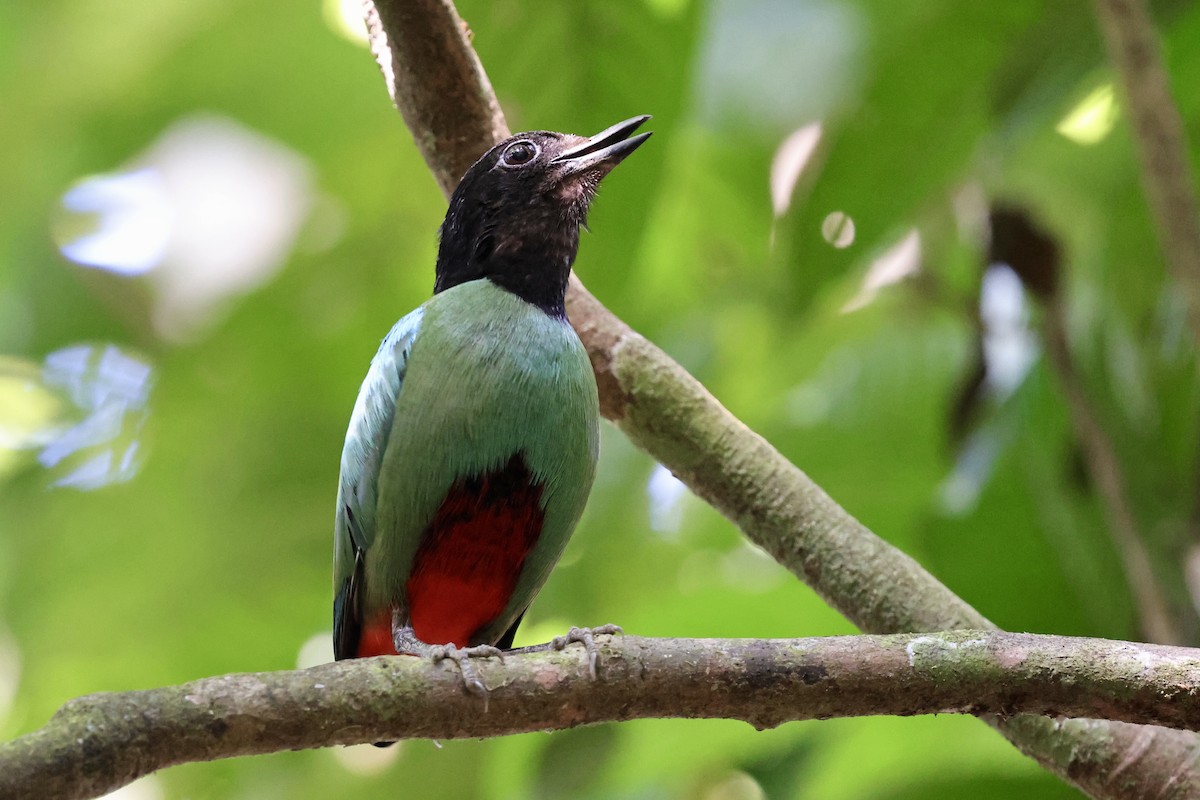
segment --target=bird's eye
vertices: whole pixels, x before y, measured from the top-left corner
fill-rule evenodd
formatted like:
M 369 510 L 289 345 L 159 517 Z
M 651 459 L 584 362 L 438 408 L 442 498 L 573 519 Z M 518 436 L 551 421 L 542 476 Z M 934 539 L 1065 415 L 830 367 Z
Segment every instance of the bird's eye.
M 506 166 L 522 166 L 534 160 L 538 153 L 538 149 L 532 142 L 526 141 L 518 141 L 509 146 L 506 150 L 503 156 L 503 161 Z

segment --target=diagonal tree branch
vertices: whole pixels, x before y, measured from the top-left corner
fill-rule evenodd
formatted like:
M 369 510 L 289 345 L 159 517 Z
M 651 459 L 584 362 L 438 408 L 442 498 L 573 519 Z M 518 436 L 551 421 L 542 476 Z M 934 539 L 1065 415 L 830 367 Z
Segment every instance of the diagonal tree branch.
M 417 146 L 447 199 L 464 173 L 492 144 L 510 135 L 505 118 L 478 57 L 468 41 L 469 30 L 451 2 L 430 1 L 374 3 L 364 0 L 363 6 L 372 51 L 383 74 L 388 93 L 417 141 Z M 404 77 L 413 64 L 421 64 L 422 80 L 414 81 Z
M 1158 228 L 1159 244 L 1180 288 L 1193 334 L 1200 344 L 1200 214 L 1183 122 L 1171 92 L 1158 36 L 1145 3 L 1141 0 L 1095 0 L 1095 9 L 1112 62 L 1122 81 L 1141 165 L 1142 183 Z M 1194 482 L 1196 500 L 1188 524 L 1192 540 L 1185 570 L 1194 605 L 1200 610 L 1200 570 L 1195 565 L 1200 564 L 1200 473 Z
M 856 624 L 871 633 L 991 627 L 987 620 L 906 555 L 874 535 L 777 451 L 725 410 L 711 394 L 666 354 L 626 326 L 573 279 L 568 298 L 568 314 L 589 351 L 601 390 L 602 412 L 647 451 Z M 467 166 L 507 130 L 452 0 L 366 0 L 373 27 L 373 47 L 403 117 L 437 123 L 442 117 L 404 104 L 464 103 L 478 110 L 471 129 L 426 127 L 414 129 L 414 138 L 446 194 Z M 1178 798 L 1200 795 L 1200 768 L 1196 757 L 1200 739 L 1190 734 L 1095 720 L 1063 725 L 1035 716 L 992 721 L 1018 748 L 1097 799 L 1139 796 Z M 443 61 L 472 65 L 466 80 L 454 87 L 440 82 L 438 93 L 420 93 L 407 87 L 444 80 Z M 424 62 L 427 49 L 413 43 L 435 42 L 455 52 Z
M 1185 640 L 1155 569 L 1129 495 L 1125 469 L 1112 438 L 1104 426 L 1074 359 L 1068 332 L 1061 247 L 1055 238 L 1037 225 L 1026 210 L 1015 206 L 998 206 L 990 212 L 991 242 L 987 260 L 1009 264 L 1044 306 L 1043 337 L 1047 360 L 1060 384 L 1073 432 L 1085 455 L 1084 468 L 1091 477 L 1108 520 L 1108 530 L 1121 563 L 1140 623 L 1139 635 L 1163 644 L 1183 644 Z
M 1069 420 L 1086 457 L 1086 469 L 1097 487 L 1113 541 L 1121 560 L 1140 620 L 1140 633 L 1151 641 L 1182 645 L 1184 638 L 1173 616 L 1161 583 L 1155 574 L 1149 553 L 1130 500 L 1123 467 L 1113 442 L 1094 409 L 1071 352 L 1062 297 L 1055 296 L 1048 300 L 1045 310 L 1045 343 L 1048 360 L 1057 377 L 1067 404 Z
M 454 668 L 432 667 L 423 658 L 389 657 L 333 663 L 298 671 L 217 676 L 174 687 L 86 696 L 68 703 L 41 729 L 0 747 L 0 798 L 80 798 L 100 795 L 164 766 L 276 751 L 410 738 L 472 738 L 643 718 L 737 718 L 761 729 L 799 720 L 878 714 L 905 715 L 933 713 L 1099 715 L 1200 729 L 1200 650 L 1099 640 L 962 630 L 948 633 L 779 640 L 716 640 L 601 638 L 601 678 L 590 680 L 581 649 L 509 656 L 505 662 L 479 662 L 478 670 L 491 690 L 488 710 L 464 690 Z
M 1170 91 L 1168 74 L 1162 56 L 1157 33 L 1144 0 L 1095 0 L 1095 7 L 1111 61 L 1116 68 L 1123 84 L 1142 172 L 1142 183 L 1157 227 L 1161 249 L 1184 298 L 1193 335 L 1200 345 L 1200 210 L 1196 198 L 1183 123 Z

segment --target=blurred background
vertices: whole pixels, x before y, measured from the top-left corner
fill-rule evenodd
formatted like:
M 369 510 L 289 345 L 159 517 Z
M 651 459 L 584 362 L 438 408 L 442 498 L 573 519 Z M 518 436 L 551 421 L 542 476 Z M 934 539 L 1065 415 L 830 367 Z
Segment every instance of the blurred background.
M 588 134 L 634 114 L 653 113 L 654 139 L 604 184 L 576 267 L 584 282 L 616 313 L 669 352 L 868 526 L 915 557 L 1000 626 L 1015 630 L 1139 639 L 1153 629 L 1195 645 L 1197 494 L 1197 346 L 1153 235 L 1125 116 L 1089 4 L 1056 0 L 964 4 L 947 0 L 630 0 L 620 3 L 462 0 L 460 8 L 514 130 L 542 127 Z M 57 0 L 0 6 L 0 611 L 0 735 L 7 739 L 38 727 L 67 699 L 90 692 L 154 687 L 225 672 L 288 669 L 330 659 L 332 515 L 341 442 L 359 383 L 383 333 L 429 294 L 443 200 L 389 99 L 360 32 L 358 2 Z M 976 720 L 946 717 L 804 722 L 761 733 L 737 722 L 649 721 L 487 741 L 422 742 L 282 754 L 173 768 L 120 791 L 123 800 L 420 796 L 655 798 L 1077 798 Z M 574 624 L 614 623 L 646 636 L 787 637 L 849 633 L 854 629 L 606 423 L 600 474 L 584 521 L 517 640 L 540 642 Z M 1200 17 L 1196 3 L 1153 3 L 1190 141 L 1199 140 Z

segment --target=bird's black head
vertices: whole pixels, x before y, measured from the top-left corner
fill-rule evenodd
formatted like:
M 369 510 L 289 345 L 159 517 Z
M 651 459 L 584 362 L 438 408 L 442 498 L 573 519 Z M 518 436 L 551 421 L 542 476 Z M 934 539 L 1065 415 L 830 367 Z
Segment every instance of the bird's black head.
M 547 131 L 523 132 L 496 145 L 468 170 L 453 194 L 441 231 L 434 292 L 440 292 L 462 283 L 485 277 L 553 315 L 564 315 L 564 297 L 570 270 L 578 249 L 580 226 L 585 225 L 588 209 L 602 178 L 650 136 L 650 132 L 630 136 L 650 116 L 640 116 L 621 122 L 589 138 Z

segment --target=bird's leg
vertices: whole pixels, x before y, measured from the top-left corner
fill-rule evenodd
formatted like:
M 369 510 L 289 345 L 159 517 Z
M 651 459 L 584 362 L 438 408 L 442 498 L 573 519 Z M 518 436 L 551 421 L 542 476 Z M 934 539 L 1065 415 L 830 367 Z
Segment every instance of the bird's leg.
M 397 654 L 427 657 L 435 664 L 446 660 L 454 662 L 458 667 L 466 690 L 483 700 L 485 713 L 488 706 L 489 693 L 487 688 L 470 662 L 470 658 L 484 658 L 495 657 L 504 660 L 504 652 L 490 645 L 482 645 L 460 648 L 453 644 L 431 645 L 417 638 L 411 626 L 402 624 L 395 614 L 393 618 L 393 643 Z
M 596 680 L 598 676 L 597 668 L 599 653 L 594 637 L 598 635 L 614 635 L 624 633 L 618 625 L 608 624 L 590 628 L 571 627 L 565 635 L 556 637 L 550 642 L 513 649 L 506 652 L 513 653 L 520 653 L 543 652 L 551 650 L 562 651 L 571 643 L 582 643 L 588 656 L 589 674 L 592 679 Z

